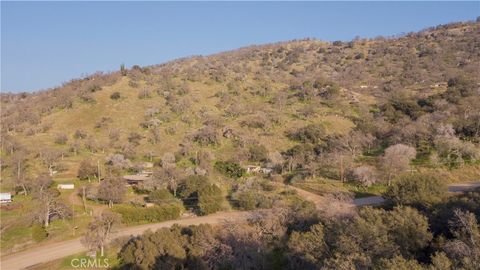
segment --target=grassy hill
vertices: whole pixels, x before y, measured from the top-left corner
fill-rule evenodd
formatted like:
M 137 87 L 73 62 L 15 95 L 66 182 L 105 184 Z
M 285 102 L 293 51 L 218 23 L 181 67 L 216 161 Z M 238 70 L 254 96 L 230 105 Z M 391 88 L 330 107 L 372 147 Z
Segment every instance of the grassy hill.
M 102 148 L 101 153 L 107 155 L 121 150 L 128 142 L 127 138 L 131 132 L 137 132 L 143 137 L 133 159 L 141 159 L 147 151 L 152 151 L 158 156 L 167 151 L 175 152 L 186 138 L 207 123 L 215 127 L 218 132 L 229 127 L 244 140 L 250 140 L 266 146 L 269 151 L 285 151 L 294 144 L 284 134 L 290 130 L 312 123 L 324 123 L 328 133 L 346 134 L 365 113 L 382 106 L 394 97 L 400 95 L 413 99 L 427 98 L 446 91 L 448 79 L 462 75 L 478 81 L 478 23 L 460 23 L 429 29 L 397 38 L 326 43 L 314 40 L 305 40 L 250 47 L 206 57 L 194 57 L 145 68 L 135 67 L 123 73 L 97 74 L 70 82 L 61 87 L 32 94 L 2 95 L 2 121 L 4 134 L 33 149 L 40 147 L 58 147 L 66 150 L 75 140 L 72 136 L 76 130 L 84 131 L 94 148 Z M 236 151 L 231 139 L 223 138 L 219 133 L 220 143 L 212 149 L 220 157 L 229 158 L 231 153 Z M 142 128 L 139 124 L 153 119 L 157 120 L 161 141 L 154 145 L 148 142 L 152 128 Z M 61 134 L 68 135 L 67 147 L 55 146 L 55 137 Z M 113 145 L 109 145 L 108 133 L 119 131 L 120 137 Z M 121 97 L 116 101 L 109 97 L 117 91 Z M 106 123 L 101 127 L 96 127 L 103 119 Z M 149 110 L 156 112 L 150 116 L 145 115 Z M 85 141 L 78 140 L 82 148 Z M 329 90 L 336 92 L 330 96 Z

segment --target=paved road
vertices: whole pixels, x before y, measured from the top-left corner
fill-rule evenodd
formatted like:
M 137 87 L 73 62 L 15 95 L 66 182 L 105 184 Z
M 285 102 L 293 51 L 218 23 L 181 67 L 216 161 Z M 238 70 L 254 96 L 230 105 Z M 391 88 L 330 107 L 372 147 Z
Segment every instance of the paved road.
M 370 196 L 368 197 L 360 198 L 353 200 L 353 204 L 358 207 L 359 206 L 374 205 L 378 205 L 383 203 L 386 201 L 380 196 Z
M 0 259 L 1 270 L 16 270 L 62 258 L 85 251 L 87 250 L 80 242 L 80 238 L 56 243 L 47 244 L 29 249 L 21 252 L 5 256 Z M 239 222 L 246 221 L 251 212 L 242 212 L 236 211 L 234 212 L 221 212 L 206 216 L 188 218 L 157 223 L 124 228 L 112 235 L 112 239 L 123 236 L 139 235 L 148 230 L 156 230 L 160 228 L 170 227 L 176 223 L 183 226 L 205 224 L 217 224 L 230 221 Z M 314 203 L 319 210 L 332 214 L 344 213 L 348 213 L 353 210 L 355 206 L 361 206 L 379 204 L 383 203 L 383 198 L 376 196 L 362 198 L 353 200 L 353 202 L 336 202 L 334 207 L 331 203 L 330 205 L 327 197 L 312 193 L 295 187 L 291 187 L 302 197 Z M 449 192 L 464 192 L 480 186 L 480 182 L 472 182 L 474 183 L 453 184 L 449 186 Z
M 466 183 L 460 183 L 452 184 L 448 186 L 448 191 L 454 193 L 466 192 L 473 189 L 478 188 L 480 188 L 480 182 L 468 182 Z M 386 201 L 380 196 L 372 196 L 368 197 L 356 199 L 353 202 L 355 206 L 377 205 L 384 203 Z
M 480 182 L 468 182 L 470 183 L 466 183 L 450 184 L 448 188 L 450 192 L 465 192 L 476 188 L 480 188 Z
M 24 251 L 3 257 L 0 260 L 1 270 L 10 270 L 23 269 L 27 267 L 43 263 L 62 258 L 88 250 L 80 243 L 80 237 L 76 239 L 48 244 L 29 249 Z M 162 228 L 170 227 L 175 224 L 178 224 L 184 226 L 204 224 L 217 224 L 230 221 L 236 221 L 234 222 L 244 221 L 248 218 L 249 212 L 221 212 L 206 216 L 181 219 L 152 224 L 148 224 L 137 226 L 124 228 L 117 232 L 113 233 L 111 239 L 123 236 L 132 236 L 141 234 L 148 230 L 156 230 Z

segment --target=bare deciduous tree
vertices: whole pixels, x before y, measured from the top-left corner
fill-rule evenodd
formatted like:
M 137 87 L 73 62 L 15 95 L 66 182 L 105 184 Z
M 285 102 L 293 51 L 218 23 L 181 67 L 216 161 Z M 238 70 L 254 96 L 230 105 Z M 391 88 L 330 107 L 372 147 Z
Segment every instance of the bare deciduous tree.
M 153 183 L 155 187 L 158 187 L 167 186 L 173 193 L 175 197 L 177 195 L 177 191 L 181 177 L 181 174 L 179 170 L 174 166 L 166 166 L 168 167 L 163 167 L 161 170 L 154 172 L 153 179 L 151 179 L 155 182 Z
M 402 144 L 396 144 L 391 146 L 386 149 L 383 157 L 382 158 L 382 166 L 386 174 L 388 185 L 390 185 L 391 180 L 394 175 L 409 169 L 409 164 L 412 159 L 416 157 L 416 151 L 413 147 Z
M 120 219 L 118 214 L 113 213 L 104 211 L 101 216 L 95 217 L 93 221 L 88 225 L 87 231 L 83 239 L 82 238 L 82 243 L 90 249 L 95 250 L 100 250 L 100 254 L 103 258 L 104 254 L 104 249 L 109 239 L 113 226 L 118 223 Z
M 22 151 L 15 151 L 11 156 L 10 161 L 10 165 L 12 168 L 13 173 L 15 177 L 16 182 L 14 183 L 18 186 L 21 186 L 26 196 L 28 192 L 27 190 L 25 178 L 27 163 L 27 152 L 20 150 Z
M 338 141 L 340 145 L 348 151 L 351 155 L 354 160 L 358 154 L 361 153 L 362 150 L 367 147 L 369 148 L 374 140 L 374 137 L 370 134 L 366 134 L 362 132 L 358 131 L 353 131 L 348 134 L 348 135 L 341 137 Z
M 114 203 L 121 203 L 124 199 L 125 194 L 126 190 L 125 182 L 121 178 L 117 177 L 108 177 L 100 183 L 98 190 L 98 195 L 97 193 L 98 198 L 104 201 L 108 202 L 109 207 L 112 207 Z
M 35 216 L 38 221 L 44 225 L 44 227 L 48 227 L 52 218 L 56 217 L 63 218 L 67 217 L 71 215 L 70 210 L 58 197 L 59 193 L 55 190 L 46 189 L 46 190 L 39 191 L 36 195 L 37 199 L 37 207 L 35 212 Z
M 157 127 L 153 127 L 155 128 L 150 129 L 150 132 L 151 136 L 149 137 L 149 141 L 153 144 L 155 145 L 156 144 L 160 141 L 161 137 L 161 129 Z
M 351 176 L 352 180 L 361 184 L 364 186 L 369 186 L 377 182 L 378 181 L 377 176 L 377 174 L 374 167 L 370 166 L 361 166 L 354 168 L 351 172 Z
M 62 153 L 56 149 L 44 148 L 39 151 L 39 156 L 42 161 L 47 168 L 49 172 L 50 176 L 53 176 L 55 166 L 57 165 L 57 162 L 62 155 Z
M 88 159 L 84 159 L 80 164 L 79 169 L 77 174 L 78 178 L 83 180 L 88 179 L 89 183 L 91 179 L 95 177 L 99 178 L 99 173 L 98 166 L 94 164 L 92 160 Z
M 161 163 L 162 167 L 165 168 L 171 167 L 175 167 L 175 155 L 173 153 L 167 152 L 162 156 Z

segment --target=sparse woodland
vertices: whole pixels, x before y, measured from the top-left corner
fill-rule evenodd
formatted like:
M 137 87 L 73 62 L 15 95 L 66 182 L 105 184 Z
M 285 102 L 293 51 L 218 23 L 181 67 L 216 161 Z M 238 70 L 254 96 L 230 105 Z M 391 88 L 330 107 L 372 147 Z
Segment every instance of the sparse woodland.
M 17 194 L 18 201 L 2 211 L 2 242 L 53 239 L 63 239 L 62 234 L 69 234 L 72 226 L 79 226 L 78 234 L 86 234 L 89 246 L 102 248 L 113 223 L 127 225 L 175 219 L 187 210 L 199 216 L 229 210 L 257 210 L 247 224 L 203 225 L 185 228 L 175 227 L 148 233 L 124 243 L 119 252 L 119 268 L 134 269 L 480 269 L 480 190 L 452 197 L 447 191 L 447 183 L 480 181 L 480 22 L 454 23 L 396 37 L 327 42 L 309 39 L 248 47 L 204 57 L 195 56 L 155 66 L 126 68 L 122 65 L 118 72 L 95 74 L 68 82 L 59 87 L 33 93 L 1 94 L 1 156 L 2 190 Z M 284 183 L 332 198 L 331 203 L 369 195 L 383 195 L 388 203 L 382 208 L 363 208 L 350 215 L 327 217 L 315 211 L 315 205 L 296 194 L 277 185 Z M 145 162 L 153 163 L 153 175 L 138 186 L 125 188 L 123 175 L 141 173 Z M 72 196 L 56 190 L 56 184 L 76 182 L 76 190 Z M 264 171 L 247 172 L 248 165 L 260 167 Z M 32 236 L 14 232 L 18 228 L 31 232 Z

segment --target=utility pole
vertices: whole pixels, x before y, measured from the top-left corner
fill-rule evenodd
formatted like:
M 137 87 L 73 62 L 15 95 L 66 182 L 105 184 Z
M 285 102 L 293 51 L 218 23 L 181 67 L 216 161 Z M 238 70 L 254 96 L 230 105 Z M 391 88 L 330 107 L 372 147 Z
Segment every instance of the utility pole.
M 86 202 L 86 187 L 84 184 L 82 187 L 82 198 L 84 210 L 84 213 L 87 213 Z
M 75 213 L 74 204 L 72 201 L 72 213 L 73 229 L 73 236 L 75 236 L 75 229 L 76 231 L 75 222 Z

